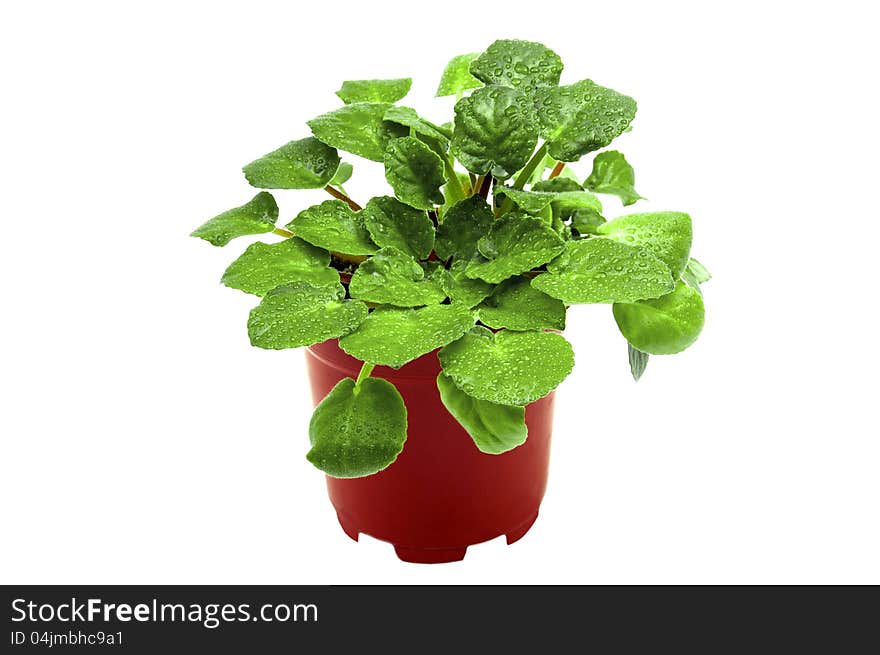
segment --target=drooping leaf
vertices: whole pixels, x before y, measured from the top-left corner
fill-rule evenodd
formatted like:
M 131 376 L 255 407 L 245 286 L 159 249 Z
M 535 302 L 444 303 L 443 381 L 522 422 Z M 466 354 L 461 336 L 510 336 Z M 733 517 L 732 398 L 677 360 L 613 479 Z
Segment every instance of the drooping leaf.
M 425 211 L 416 209 L 390 196 L 372 197 L 362 212 L 365 226 L 375 243 L 381 247 L 392 247 L 420 259 L 427 258 L 433 248 L 435 235 L 433 224 Z
M 421 136 L 441 144 L 441 149 L 444 150 L 449 147 L 449 141 L 451 137 L 451 132 L 420 117 L 416 111 L 410 107 L 396 106 L 392 106 L 385 113 L 385 120 L 389 121 L 402 125 L 411 129 L 414 134 Z
M 448 376 L 441 373 L 436 380 L 441 400 L 449 412 L 469 434 L 480 451 L 489 454 L 498 454 L 509 451 L 525 442 L 528 435 L 525 419 L 525 408 L 521 406 L 509 406 L 475 398 L 461 391 Z
M 387 103 L 353 103 L 317 117 L 307 122 L 316 138 L 328 145 L 377 162 L 383 162 L 386 145 L 391 139 L 406 135 L 408 129 L 401 125 L 384 120 L 385 113 L 391 105 Z
M 440 278 L 441 287 L 453 303 L 459 303 L 469 308 L 473 308 L 490 295 L 493 289 L 493 285 L 478 279 L 468 278 L 465 274 L 468 262 L 460 260 L 454 260 L 451 265 L 450 269 L 442 271 Z
M 221 281 L 226 286 L 261 296 L 276 287 L 301 282 L 306 282 L 318 287 L 339 284 L 339 272 L 329 266 L 330 256 L 327 251 L 316 247 L 296 237 L 292 237 L 279 243 L 269 244 L 258 242 L 251 245 L 224 272 Z
M 351 378 L 343 378 L 328 394 L 315 409 L 310 422 L 309 436 L 312 447 L 306 456 L 311 463 L 331 477 L 342 478 L 362 477 L 381 471 L 394 462 L 402 450 L 407 436 L 407 411 L 402 397 L 392 383 L 380 378 L 365 378 L 358 384 Z
M 532 280 L 532 285 L 543 292 L 568 304 L 630 302 L 646 298 L 655 298 L 674 290 L 674 281 L 667 266 L 647 249 L 628 245 L 603 238 L 594 237 L 589 239 L 567 242 L 564 253 L 547 265 L 547 272 L 539 275 Z
M 508 178 L 525 165 L 535 149 L 538 135 L 537 123 L 532 109 L 524 105 L 523 96 L 516 90 L 500 86 L 490 86 L 478 89 L 471 95 L 458 101 L 455 107 L 455 125 L 451 147 L 452 152 L 467 170 L 478 175 L 491 174 L 500 179 Z
M 597 85 L 590 80 L 583 80 L 572 85 L 550 89 L 544 96 L 538 111 L 542 128 L 541 132 L 546 140 L 549 154 L 556 159 L 569 162 L 578 160 L 583 155 L 607 146 L 628 127 L 636 112 L 636 102 L 631 98 L 610 89 Z
M 583 187 L 577 180 L 566 177 L 558 176 L 550 179 L 537 181 L 531 188 L 532 191 L 539 192 L 548 192 L 555 193 L 584 191 Z
M 345 162 L 341 162 L 338 167 L 333 177 L 328 184 L 340 187 L 350 179 L 353 173 L 353 166 L 349 163 Z
M 246 204 L 222 213 L 210 219 L 192 232 L 191 236 L 203 239 L 215 246 L 224 246 L 235 237 L 272 232 L 275 228 L 275 222 L 278 217 L 278 207 L 272 195 L 267 192 L 260 192 Z
M 682 275 L 682 279 L 690 286 L 702 294 L 700 285 L 711 279 L 711 273 L 700 262 L 693 258 L 690 258 L 686 267 Z
M 365 362 L 397 368 L 458 338 L 474 325 L 476 319 L 473 313 L 461 304 L 431 305 L 416 309 L 381 307 L 371 313 L 358 329 L 340 340 L 339 345 L 345 352 Z
M 673 292 L 659 298 L 631 303 L 614 304 L 613 313 L 620 330 L 629 343 L 642 352 L 657 355 L 679 353 L 695 342 L 704 324 L 704 306 L 701 294 L 683 282 L 679 282 Z
M 493 328 L 507 328 L 513 330 L 534 330 L 545 329 L 564 330 L 566 311 L 564 303 L 531 286 L 529 277 L 515 276 L 499 284 L 491 295 L 482 302 L 477 308 L 479 320 L 486 325 Z
M 560 57 L 553 51 L 539 43 L 517 40 L 497 40 L 469 65 L 471 74 L 488 85 L 498 85 L 512 87 L 524 93 L 527 97 L 534 99 L 539 91 L 558 85 L 563 67 Z
M 571 372 L 574 362 L 572 347 L 561 335 L 548 332 L 517 332 L 506 330 L 493 334 L 490 330 L 478 326 L 441 350 L 439 356 L 444 371 L 462 391 L 476 398 L 506 405 L 526 405 L 548 394 Z
M 362 262 L 352 276 L 349 289 L 352 297 L 368 302 L 393 305 L 400 307 L 415 307 L 439 303 L 446 299 L 446 294 L 436 280 L 426 276 L 423 268 L 411 256 L 391 247 L 386 247 L 373 256 Z
M 345 290 L 340 283 L 318 287 L 302 281 L 291 285 L 277 287 L 267 292 L 260 304 L 251 311 L 248 322 L 248 332 L 252 346 L 268 349 L 284 349 L 310 345 L 341 336 L 355 329 L 367 316 L 368 308 L 362 301 L 345 299 Z
M 274 189 L 300 189 L 321 188 L 328 184 L 338 169 L 340 160 L 337 150 L 323 143 L 314 137 L 309 137 L 295 141 L 292 141 L 283 146 L 244 166 L 243 171 L 248 182 L 254 187 Z
M 644 375 L 649 358 L 649 355 L 637 349 L 631 344 L 627 342 L 628 350 L 628 359 L 632 376 L 636 382 Z
M 481 256 L 470 261 L 466 273 L 468 277 L 481 279 L 491 283 L 497 283 L 550 261 L 564 250 L 565 242 L 550 227 L 540 220 L 532 217 L 514 214 L 507 214 L 493 223 L 489 233 L 478 241 L 478 249 Z
M 411 88 L 412 78 L 399 78 L 394 79 L 347 80 L 343 82 L 341 87 L 335 94 L 346 104 L 369 102 L 394 103 L 406 96 Z
M 343 201 L 334 199 L 325 201 L 301 211 L 286 227 L 297 236 L 311 244 L 330 251 L 353 255 L 366 255 L 375 253 L 378 249 L 372 241 L 364 223 L 362 212 L 355 212 Z
M 599 212 L 589 208 L 584 208 L 574 211 L 571 217 L 571 227 L 577 231 L 579 235 L 593 235 L 597 234 L 598 227 L 604 224 L 606 220 Z
M 477 251 L 477 242 L 488 230 L 495 220 L 491 209 L 484 199 L 478 195 L 474 195 L 455 204 L 446 212 L 442 223 L 438 226 L 434 248 L 438 257 L 445 260 L 451 257 L 466 261 L 471 259 Z
M 482 82 L 472 76 L 469 70 L 470 63 L 479 56 L 479 53 L 471 53 L 457 56 L 451 59 L 444 70 L 436 93 L 436 97 L 440 97 L 459 94 L 466 90 L 482 86 Z
M 597 233 L 619 242 L 645 247 L 665 263 L 670 270 L 674 278 L 678 279 L 687 264 L 692 240 L 691 218 L 686 214 L 681 212 L 655 212 L 651 213 L 633 214 L 616 218 L 598 227 Z
M 624 206 L 633 204 L 643 197 L 634 189 L 634 171 L 632 167 L 626 160 L 623 154 L 617 151 L 608 151 L 597 154 L 594 159 L 592 171 L 589 177 L 585 180 L 584 185 L 593 192 L 615 195 L 620 198 Z
M 439 189 L 446 183 L 443 160 L 424 143 L 414 137 L 402 137 L 389 142 L 384 156 L 385 176 L 398 198 L 403 202 L 418 209 L 427 210 L 444 203 L 444 196 Z

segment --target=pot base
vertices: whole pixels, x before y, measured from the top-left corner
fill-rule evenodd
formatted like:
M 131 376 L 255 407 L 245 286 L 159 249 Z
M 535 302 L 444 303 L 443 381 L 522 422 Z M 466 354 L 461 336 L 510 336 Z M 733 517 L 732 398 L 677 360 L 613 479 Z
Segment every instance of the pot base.
M 474 544 L 469 544 L 454 548 L 421 548 L 404 546 L 396 544 L 392 544 L 399 559 L 406 562 L 415 563 L 445 563 L 463 560 L 469 546 Z M 535 522 L 539 512 L 535 512 L 532 516 L 512 530 L 504 534 L 507 544 L 511 545 L 525 536 Z M 343 531 L 354 541 L 359 541 L 360 531 L 340 513 L 337 511 L 337 518 Z

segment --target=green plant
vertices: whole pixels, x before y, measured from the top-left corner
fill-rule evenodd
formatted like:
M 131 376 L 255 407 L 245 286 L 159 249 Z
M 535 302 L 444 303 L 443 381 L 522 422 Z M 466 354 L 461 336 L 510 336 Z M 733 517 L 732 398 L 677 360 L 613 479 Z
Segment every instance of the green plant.
M 303 210 L 283 228 L 275 227 L 280 212 L 272 195 L 261 190 L 250 202 L 212 218 L 192 234 L 220 247 L 241 235 L 273 233 L 284 238 L 279 243 L 254 243 L 224 272 L 222 283 L 263 298 L 248 317 L 250 343 L 268 349 L 294 348 L 337 338 L 341 349 L 364 362 L 359 378 L 342 380 L 317 407 L 311 420 L 309 461 L 333 477 L 358 477 L 378 472 L 394 461 L 405 444 L 407 424 L 404 402 L 390 381 L 369 377 L 375 365 L 398 367 L 438 348 L 443 371 L 436 382 L 442 401 L 484 453 L 502 453 L 526 441 L 524 406 L 551 392 L 573 370 L 573 349 L 561 334 L 568 304 L 607 303 L 627 343 L 632 375 L 639 379 L 651 354 L 676 354 L 696 341 L 705 316 L 700 287 L 710 276 L 691 255 L 691 219 L 680 211 L 630 214 L 606 221 L 597 193 L 617 195 L 625 206 L 638 202 L 633 169 L 621 153 L 607 150 L 594 156 L 591 174 L 583 181 L 570 164 L 606 146 L 629 127 L 637 111 L 634 99 L 586 80 L 559 87 L 563 63 L 554 52 L 537 43 L 501 39 L 481 54 L 455 57 L 444 71 L 437 95 L 457 95 L 453 123 L 434 125 L 409 107 L 395 105 L 410 91 L 410 79 L 346 81 L 337 93 L 345 105 L 309 121 L 313 136 L 289 143 L 243 167 L 248 183 L 260 189 L 325 188 L 334 198 Z M 382 164 L 394 195 L 377 196 L 361 207 L 344 192 L 353 167 L 340 160 L 339 149 Z

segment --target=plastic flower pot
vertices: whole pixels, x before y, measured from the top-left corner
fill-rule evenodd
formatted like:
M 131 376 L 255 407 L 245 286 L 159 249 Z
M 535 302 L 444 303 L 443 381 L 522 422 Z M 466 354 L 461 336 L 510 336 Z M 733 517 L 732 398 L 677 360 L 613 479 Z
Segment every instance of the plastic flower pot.
M 407 562 L 436 563 L 463 560 L 468 546 L 505 535 L 508 545 L 523 537 L 536 520 L 547 482 L 553 407 L 553 393 L 529 405 L 525 411 L 529 435 L 524 444 L 501 455 L 484 454 L 442 404 L 435 382 L 441 366 L 435 350 L 398 369 L 377 366 L 372 373 L 393 383 L 404 398 L 408 414 L 408 436 L 402 453 L 388 468 L 368 477 L 349 479 L 327 478 L 328 493 L 344 532 L 356 541 L 361 533 L 392 543 L 399 558 Z M 344 377 L 356 378 L 362 363 L 343 352 L 334 339 L 307 348 L 307 361 L 314 403 L 318 403 Z

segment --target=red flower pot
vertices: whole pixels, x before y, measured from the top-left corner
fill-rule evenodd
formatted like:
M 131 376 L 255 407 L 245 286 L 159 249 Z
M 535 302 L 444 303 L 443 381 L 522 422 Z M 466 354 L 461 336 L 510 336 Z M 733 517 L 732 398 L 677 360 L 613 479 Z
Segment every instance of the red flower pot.
M 524 444 L 499 456 L 480 453 L 468 434 L 444 408 L 435 381 L 441 369 L 436 350 L 396 370 L 378 365 L 372 375 L 392 381 L 403 397 L 408 412 L 408 436 L 402 453 L 394 463 L 379 473 L 363 478 L 347 479 L 327 478 L 329 495 L 343 530 L 356 541 L 361 533 L 392 543 L 400 560 L 425 563 L 456 561 L 464 558 L 467 547 L 505 534 L 508 545 L 524 536 L 535 520 L 546 488 L 552 423 L 553 393 L 527 406 L 526 414 L 529 436 Z M 362 363 L 340 350 L 335 339 L 307 348 L 307 361 L 313 397 L 316 404 L 344 377 L 356 378 Z

